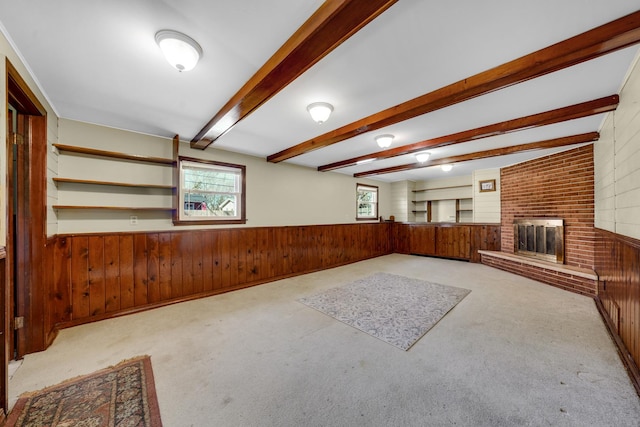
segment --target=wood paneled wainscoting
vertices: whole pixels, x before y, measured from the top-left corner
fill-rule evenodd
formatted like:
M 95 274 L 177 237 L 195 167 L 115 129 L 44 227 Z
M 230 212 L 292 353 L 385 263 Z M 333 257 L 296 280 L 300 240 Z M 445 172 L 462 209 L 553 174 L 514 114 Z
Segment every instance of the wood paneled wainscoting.
M 284 278 L 342 265 L 391 253 L 390 223 L 366 223 L 357 224 L 215 229 L 166 232 L 60 235 L 50 240 L 47 246 L 47 262 L 51 262 L 50 295 L 48 315 L 48 344 L 52 342 L 58 329 L 139 311 L 181 301 L 217 294 Z
M 640 328 L 640 241 L 596 228 L 597 241 L 595 263 L 599 277 L 598 294 L 596 298 L 596 303 L 601 313 L 605 319 L 638 392 L 640 395 Z
M 394 251 L 400 253 L 432 256 L 465 260 L 473 262 L 481 262 L 481 257 L 477 250 L 499 250 L 501 242 L 501 224 L 483 224 L 475 223 L 471 224 L 449 223 L 395 223 L 392 232 Z

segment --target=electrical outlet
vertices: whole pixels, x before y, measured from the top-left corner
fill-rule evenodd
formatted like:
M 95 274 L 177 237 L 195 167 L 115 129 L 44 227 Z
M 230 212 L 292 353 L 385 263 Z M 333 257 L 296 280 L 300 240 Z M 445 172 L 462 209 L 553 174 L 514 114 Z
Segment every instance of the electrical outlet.
M 131 216 L 130 217 L 130 225 L 137 225 L 138 223 L 138 217 L 134 215 L 133 215 Z

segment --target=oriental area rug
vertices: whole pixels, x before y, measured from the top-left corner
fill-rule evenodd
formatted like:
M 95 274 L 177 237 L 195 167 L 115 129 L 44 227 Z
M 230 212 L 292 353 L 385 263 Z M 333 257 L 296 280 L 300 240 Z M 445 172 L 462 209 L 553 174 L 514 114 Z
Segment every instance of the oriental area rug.
M 413 345 L 468 294 L 470 290 L 384 273 L 375 274 L 340 287 L 334 288 L 312 296 L 299 299 L 298 301 L 342 322 L 406 351 Z
M 33 427 L 40 426 L 61 427 L 81 426 L 102 427 L 131 426 L 140 427 L 162 427 L 156 395 L 151 363 L 148 355 L 133 359 L 124 361 L 115 366 L 84 376 L 72 379 L 55 386 L 21 396 L 9 415 L 6 426 Z

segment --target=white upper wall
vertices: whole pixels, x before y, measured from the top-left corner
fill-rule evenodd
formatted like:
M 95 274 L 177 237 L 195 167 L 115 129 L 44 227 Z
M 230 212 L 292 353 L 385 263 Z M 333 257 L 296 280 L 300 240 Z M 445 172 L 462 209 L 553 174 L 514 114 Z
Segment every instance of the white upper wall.
M 616 111 L 609 113 L 601 130 L 600 138 L 594 145 L 595 191 L 595 226 L 599 228 L 640 240 L 640 63 L 637 59 L 620 93 L 620 103 Z
M 179 155 L 237 164 L 246 165 L 246 203 L 247 227 L 352 223 L 356 221 L 356 183 L 379 186 L 379 214 L 387 219 L 390 214 L 390 184 L 373 180 L 359 179 L 333 172 L 318 172 L 312 169 L 283 163 L 271 164 L 263 159 L 210 148 L 204 151 L 191 149 L 187 142 L 181 142 Z M 60 144 L 94 148 L 103 150 L 165 158 L 172 158 L 172 140 L 69 120 L 60 119 Z M 120 231 L 155 231 L 206 228 L 213 226 L 174 226 L 169 211 L 159 212 L 92 210 L 58 210 L 59 233 L 107 232 Z M 58 157 L 59 177 L 118 182 L 172 185 L 172 167 L 61 153 Z M 171 207 L 171 191 L 78 184 L 58 184 L 59 205 L 155 206 Z M 134 226 L 129 219 L 133 214 L 139 218 Z
M 501 223 L 501 196 L 500 173 L 500 169 L 484 169 L 474 171 L 473 176 L 473 222 L 480 223 Z M 490 181 L 495 179 L 495 191 L 480 191 L 480 181 Z

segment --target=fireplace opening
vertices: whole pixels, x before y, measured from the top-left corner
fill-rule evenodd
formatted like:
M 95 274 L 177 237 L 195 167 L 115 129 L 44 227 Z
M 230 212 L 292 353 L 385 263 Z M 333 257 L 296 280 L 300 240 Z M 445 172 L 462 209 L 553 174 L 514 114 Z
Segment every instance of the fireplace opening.
M 564 227 L 563 220 L 558 218 L 522 218 L 514 220 L 514 252 L 520 255 L 534 257 L 561 264 L 564 263 Z

